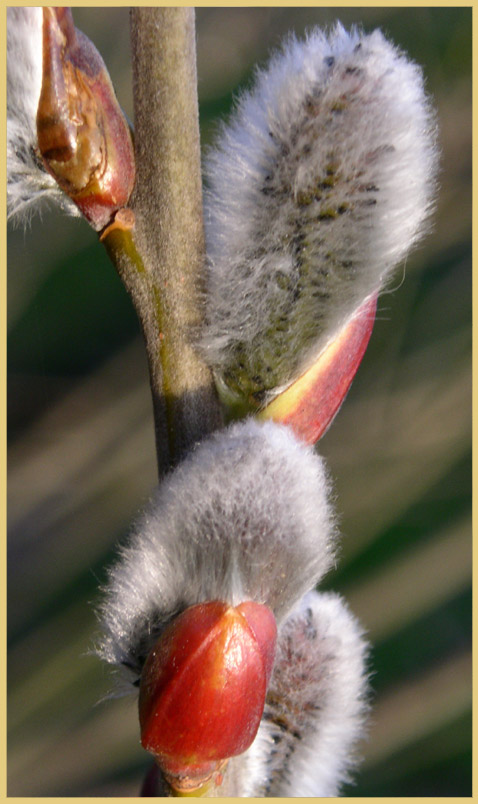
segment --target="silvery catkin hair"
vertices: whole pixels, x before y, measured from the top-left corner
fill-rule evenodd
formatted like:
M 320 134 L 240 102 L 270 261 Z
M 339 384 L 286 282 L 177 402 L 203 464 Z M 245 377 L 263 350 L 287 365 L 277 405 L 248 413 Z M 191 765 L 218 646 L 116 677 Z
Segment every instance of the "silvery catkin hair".
M 365 717 L 368 709 L 368 684 L 366 668 L 368 648 L 361 626 L 338 594 L 311 592 L 305 595 L 280 629 L 275 664 L 260 728 L 256 739 L 244 756 L 243 776 L 246 781 L 243 795 L 264 797 L 297 796 L 329 797 L 338 795 L 344 782 L 350 781 L 349 774 L 357 760 L 357 743 L 363 735 Z
M 73 202 L 60 190 L 56 181 L 45 169 L 37 145 L 36 117 L 42 82 L 42 7 L 8 7 L 7 12 L 7 210 L 9 218 L 18 220 L 23 216 L 27 216 L 44 200 L 55 202 L 65 211 L 75 216 L 80 214 Z
M 228 125 L 224 126 L 206 161 L 207 191 L 205 213 L 208 261 L 206 300 L 208 325 L 200 343 L 204 355 L 230 396 L 255 398 L 260 405 L 276 390 L 289 384 L 319 353 L 364 300 L 377 292 L 422 234 L 431 207 L 437 162 L 434 114 L 425 93 L 422 71 L 377 30 L 368 35 L 354 29 L 348 34 L 339 23 L 329 36 L 317 28 L 303 42 L 291 37 L 265 70 L 258 72 L 253 90 L 243 95 Z

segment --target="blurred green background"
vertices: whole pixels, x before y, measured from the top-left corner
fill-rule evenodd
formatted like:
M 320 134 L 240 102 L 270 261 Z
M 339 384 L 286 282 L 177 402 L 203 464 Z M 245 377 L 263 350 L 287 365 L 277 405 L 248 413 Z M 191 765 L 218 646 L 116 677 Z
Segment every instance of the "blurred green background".
M 442 164 L 434 230 L 397 273 L 394 291 L 383 295 L 371 344 L 344 406 L 319 448 L 326 457 L 335 481 L 343 541 L 339 567 L 325 585 L 343 593 L 371 636 L 374 701 L 369 737 L 362 747 L 364 761 L 348 796 L 471 796 L 471 8 L 384 8 L 200 8 L 197 14 L 199 89 L 203 145 L 210 142 L 218 120 L 228 114 L 234 94 L 249 81 L 254 62 L 262 62 L 284 34 L 340 19 L 346 25 L 362 22 L 367 31 L 378 26 L 424 67 L 428 87 L 438 110 Z M 146 363 L 136 321 L 123 287 L 87 224 L 46 210 L 26 229 L 8 230 L 8 414 L 9 418 L 8 559 L 9 796 L 136 796 L 149 761 L 140 746 L 134 699 L 101 701 L 112 686 L 108 670 L 89 654 L 96 626 L 93 606 L 115 547 L 155 483 L 154 439 Z M 77 8 L 74 20 L 101 49 L 123 106 L 132 119 L 127 9 Z

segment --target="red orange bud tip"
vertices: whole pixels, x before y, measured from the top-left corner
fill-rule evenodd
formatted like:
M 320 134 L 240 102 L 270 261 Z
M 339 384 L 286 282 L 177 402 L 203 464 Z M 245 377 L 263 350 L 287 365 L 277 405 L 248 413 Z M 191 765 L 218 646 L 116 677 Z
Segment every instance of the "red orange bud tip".
M 368 345 L 374 324 L 377 300 L 375 294 L 363 304 L 311 367 L 256 415 L 259 420 L 271 420 L 290 426 L 298 438 L 309 444 L 314 444 L 328 429 L 345 398 Z

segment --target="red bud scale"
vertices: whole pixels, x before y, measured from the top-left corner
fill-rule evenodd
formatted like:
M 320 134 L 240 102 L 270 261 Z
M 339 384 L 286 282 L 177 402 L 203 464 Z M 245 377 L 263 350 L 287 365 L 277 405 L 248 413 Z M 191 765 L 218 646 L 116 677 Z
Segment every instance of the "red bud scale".
M 277 632 L 274 615 L 266 605 L 247 601 L 234 608 L 225 602 L 213 601 L 193 606 L 182 613 L 165 629 L 148 656 L 141 676 L 139 706 L 142 746 L 155 756 L 171 786 L 180 791 L 198 790 L 213 779 L 220 783 L 219 771 L 227 759 L 245 751 L 255 738 L 263 711 L 266 692 L 273 665 Z

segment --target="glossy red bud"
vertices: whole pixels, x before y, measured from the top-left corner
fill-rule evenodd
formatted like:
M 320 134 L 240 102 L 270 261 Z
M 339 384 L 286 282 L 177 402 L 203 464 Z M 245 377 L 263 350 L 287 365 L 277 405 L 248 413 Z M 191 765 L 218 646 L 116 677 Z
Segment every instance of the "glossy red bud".
M 46 6 L 43 10 L 43 71 L 42 86 L 37 115 L 38 146 L 46 168 L 53 176 L 61 188 L 72 200 L 93 227 L 99 231 L 111 222 L 115 211 L 126 205 L 134 185 L 135 169 L 133 146 L 128 125 L 120 108 L 104 63 L 96 48 L 84 34 L 75 28 L 70 8 Z
M 343 402 L 366 350 L 374 326 L 377 300 L 375 296 L 362 305 L 352 318 L 311 367 L 285 390 L 272 400 L 257 416 L 260 420 L 272 420 L 289 426 L 302 441 L 313 445 L 327 430 Z
M 214 776 L 228 758 L 241 753 L 249 747 L 256 735 L 263 711 L 267 687 L 273 665 L 277 632 L 274 615 L 266 605 L 246 601 L 235 608 L 218 600 L 193 606 L 182 613 L 165 629 L 148 656 L 141 676 L 139 702 L 142 747 L 153 753 L 170 783 L 178 789 L 193 789 L 201 787 Z

